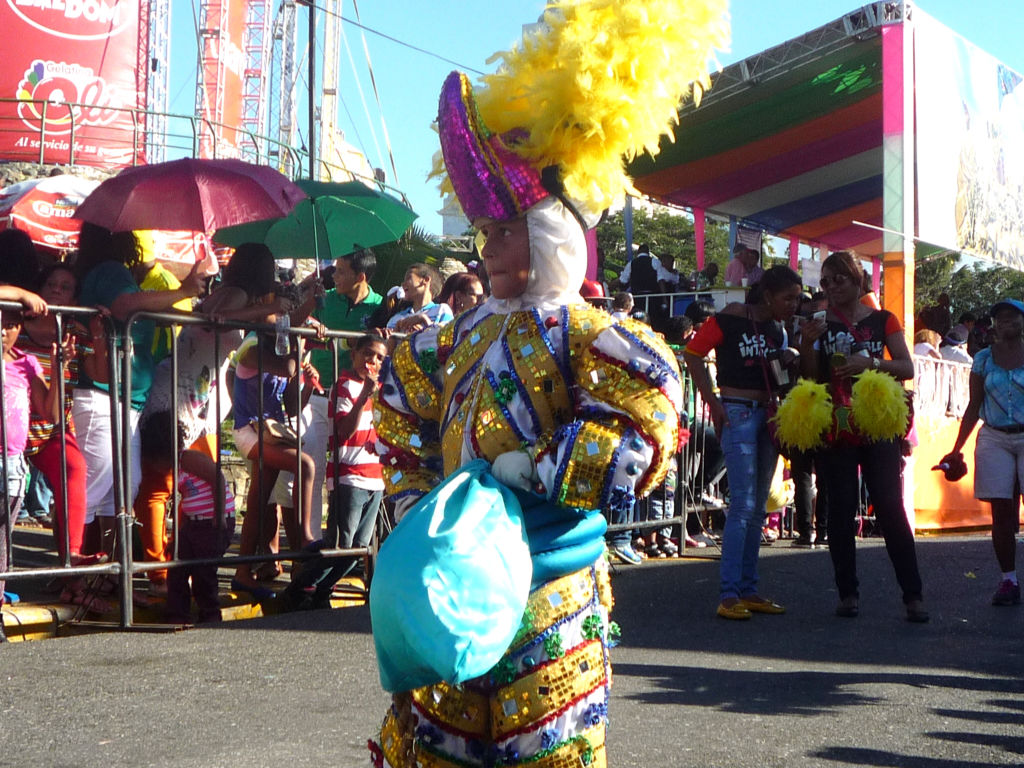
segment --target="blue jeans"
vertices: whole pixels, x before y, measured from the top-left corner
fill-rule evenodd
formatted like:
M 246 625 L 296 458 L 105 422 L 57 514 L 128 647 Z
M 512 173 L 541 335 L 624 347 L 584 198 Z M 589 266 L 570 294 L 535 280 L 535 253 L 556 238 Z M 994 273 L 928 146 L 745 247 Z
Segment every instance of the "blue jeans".
M 729 482 L 729 505 L 723 535 L 720 568 L 720 594 L 722 599 L 750 596 L 757 593 L 758 580 L 757 568 L 767 496 L 778 457 L 777 451 L 770 441 L 766 427 L 766 414 L 763 406 L 725 402 L 724 407 L 728 424 L 723 430 L 721 441 Z
M 320 548 L 335 548 L 342 549 L 366 547 L 370 542 L 374 532 L 383 492 L 379 490 L 372 491 L 338 483 L 330 493 L 326 535 L 320 543 Z M 329 598 L 333 587 L 340 579 L 348 575 L 359 562 L 359 556 L 348 556 L 331 559 L 314 558 L 306 562 L 295 582 L 301 587 L 315 586 L 315 599 Z

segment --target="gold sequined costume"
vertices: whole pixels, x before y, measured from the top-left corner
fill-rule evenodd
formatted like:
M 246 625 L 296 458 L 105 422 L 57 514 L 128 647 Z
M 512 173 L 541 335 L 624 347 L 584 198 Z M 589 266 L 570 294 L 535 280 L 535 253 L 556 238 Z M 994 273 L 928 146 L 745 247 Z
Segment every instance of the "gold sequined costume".
M 631 320 L 615 321 L 605 312 L 585 304 L 502 314 L 486 304 L 444 326 L 427 328 L 397 347 L 383 381 L 378 407 L 377 435 L 387 450 L 382 459 L 389 497 L 422 496 L 459 466 L 478 457 L 493 462 L 498 455 L 524 447 L 534 458 L 545 497 L 562 506 L 604 510 L 632 503 L 634 496 L 644 496 L 664 479 L 678 442 L 681 389 L 677 363 L 669 347 L 645 324 Z
M 616 321 L 605 312 L 585 304 L 502 313 L 500 302 L 489 302 L 445 326 L 426 328 L 398 346 L 384 375 L 377 407 L 378 436 L 386 451 L 383 460 L 388 495 L 396 499 L 422 496 L 456 468 L 477 457 L 492 461 L 505 452 L 523 448 L 534 457 L 546 505 L 544 512 L 526 510 L 528 530 L 531 512 L 549 518 L 551 508 L 607 510 L 647 493 L 664 479 L 677 445 L 681 396 L 680 375 L 672 351 L 647 325 L 630 320 Z M 379 745 L 373 745 L 379 765 L 406 766 L 403 745 L 411 745 L 419 766 L 535 765 L 547 767 L 605 765 L 604 738 L 611 670 L 608 655 L 610 592 L 603 560 L 561 576 L 556 552 L 535 553 L 535 583 L 519 634 L 507 653 L 489 674 L 458 687 L 440 684 L 413 691 L 403 713 L 397 705 L 387 714 Z M 557 576 L 537 585 L 539 571 L 548 576 L 553 554 Z

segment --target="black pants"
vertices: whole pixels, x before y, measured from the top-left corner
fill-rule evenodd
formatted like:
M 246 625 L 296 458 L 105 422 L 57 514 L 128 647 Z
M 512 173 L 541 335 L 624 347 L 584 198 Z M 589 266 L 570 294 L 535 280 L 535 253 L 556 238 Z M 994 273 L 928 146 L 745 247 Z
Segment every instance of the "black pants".
M 826 476 L 829 492 L 829 517 L 828 522 L 829 548 L 835 572 L 835 579 L 840 599 L 858 596 L 855 547 L 857 510 L 859 497 L 858 466 L 874 508 L 875 517 L 882 531 L 887 551 L 903 594 L 904 603 L 921 599 L 922 589 L 913 534 L 903 504 L 902 468 L 903 463 L 899 441 L 887 441 L 859 447 L 843 446 L 820 452 L 817 456 L 819 469 Z
M 826 475 L 819 467 L 816 477 L 813 473 L 815 468 L 816 454 L 796 451 L 790 456 L 791 474 L 795 488 L 795 514 L 794 521 L 797 535 L 810 540 L 812 530 L 816 531 L 818 542 L 826 539 L 828 515 L 828 487 Z

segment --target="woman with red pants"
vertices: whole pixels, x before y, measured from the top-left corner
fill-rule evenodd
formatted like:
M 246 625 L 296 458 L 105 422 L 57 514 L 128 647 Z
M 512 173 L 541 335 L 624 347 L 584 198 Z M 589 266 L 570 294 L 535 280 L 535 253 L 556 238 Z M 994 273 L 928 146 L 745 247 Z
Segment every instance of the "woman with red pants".
M 35 413 L 31 414 L 26 457 L 41 473 L 54 492 L 55 504 L 54 529 L 58 554 L 62 560 L 74 565 L 87 565 L 102 561 L 107 556 L 103 553 L 82 555 L 86 509 L 86 465 L 78 444 L 71 419 L 72 390 L 77 381 L 80 362 L 72 338 L 66 334 L 64 375 L 65 434 L 62 441 L 59 425 Z M 53 315 L 26 317 L 18 347 L 38 357 L 46 383 L 51 384 L 50 347 L 57 339 L 57 325 Z M 75 305 L 78 288 L 77 278 L 68 266 L 58 263 L 43 271 L 39 280 L 39 293 L 49 305 Z M 62 601 L 80 604 L 86 600 L 84 579 L 69 579 L 61 595 Z M 62 446 L 66 467 L 67 489 L 66 494 L 62 468 Z M 96 367 L 97 361 L 91 356 L 86 359 L 88 367 Z M 91 608 L 102 611 L 102 606 L 90 603 Z

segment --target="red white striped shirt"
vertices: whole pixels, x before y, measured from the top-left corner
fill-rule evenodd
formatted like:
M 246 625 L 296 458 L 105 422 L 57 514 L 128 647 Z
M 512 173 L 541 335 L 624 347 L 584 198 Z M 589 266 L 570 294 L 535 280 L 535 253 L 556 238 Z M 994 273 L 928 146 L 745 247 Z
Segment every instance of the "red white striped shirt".
M 179 508 L 181 514 L 193 520 L 214 519 L 216 514 L 212 486 L 206 481 L 182 469 L 179 473 L 179 480 L 178 487 L 181 498 Z M 235 513 L 234 497 L 225 481 L 223 488 L 225 517 L 233 517 Z
M 327 467 L 327 481 L 329 489 L 333 489 L 336 483 L 371 490 L 384 490 L 381 464 L 375 450 L 377 438 L 373 420 L 372 398 L 364 402 L 355 431 L 348 439 L 337 445 L 333 428 L 328 440 L 330 456 Z M 329 411 L 333 424 L 350 413 L 364 386 L 363 380 L 358 378 L 350 371 L 343 371 L 331 392 Z

